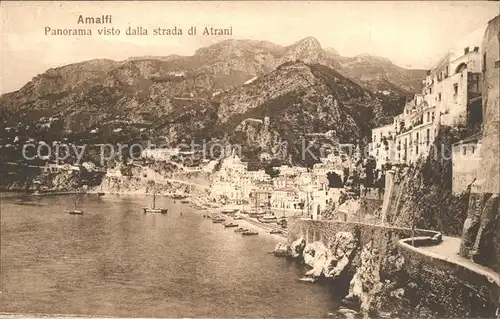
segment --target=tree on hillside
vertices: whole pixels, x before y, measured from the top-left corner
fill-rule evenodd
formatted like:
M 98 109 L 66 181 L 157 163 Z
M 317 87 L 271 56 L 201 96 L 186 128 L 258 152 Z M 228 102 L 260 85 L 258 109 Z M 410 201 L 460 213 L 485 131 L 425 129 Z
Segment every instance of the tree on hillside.
M 265 169 L 265 173 L 269 175 L 271 178 L 275 178 L 275 177 L 279 176 L 280 172 L 279 169 L 277 169 L 270 165 L 267 165 Z
M 337 173 L 333 172 L 329 172 L 327 173 L 327 177 L 329 184 L 329 188 L 343 188 L 343 186 L 344 186 L 341 178 Z

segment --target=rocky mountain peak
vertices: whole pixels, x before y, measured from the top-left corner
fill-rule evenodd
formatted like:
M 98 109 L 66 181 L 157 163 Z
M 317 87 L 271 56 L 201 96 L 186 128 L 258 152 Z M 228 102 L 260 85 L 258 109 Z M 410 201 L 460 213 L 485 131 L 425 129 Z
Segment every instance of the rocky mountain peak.
M 313 37 L 307 37 L 302 39 L 287 47 L 286 53 L 282 60 L 285 61 L 296 60 L 300 60 L 309 63 L 318 61 L 322 59 L 325 53 L 322 48 L 321 45 L 317 39 Z
M 320 51 L 322 52 L 323 50 L 320 43 L 316 38 L 309 36 L 298 41 L 288 47 L 289 50 L 299 50 L 316 51 Z
M 223 57 L 240 56 L 247 52 L 259 53 L 263 53 L 280 54 L 282 50 L 282 47 L 267 41 L 248 40 L 240 39 L 228 39 L 211 45 L 206 47 L 201 48 L 195 51 L 195 56 L 200 56 L 209 57 L 219 55 Z
M 367 53 L 365 53 L 355 56 L 356 60 L 363 62 L 378 63 L 393 64 L 391 63 L 393 62 L 386 58 L 377 56 L 374 56 Z
M 328 47 L 330 48 L 325 48 L 324 51 L 332 55 L 336 56 L 340 56 L 340 55 L 334 48 Z

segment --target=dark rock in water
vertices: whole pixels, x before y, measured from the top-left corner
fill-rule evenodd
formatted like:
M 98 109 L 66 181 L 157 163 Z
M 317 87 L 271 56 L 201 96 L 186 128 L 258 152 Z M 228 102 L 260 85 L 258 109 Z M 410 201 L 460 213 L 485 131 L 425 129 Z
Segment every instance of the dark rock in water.
M 293 258 L 297 258 L 301 256 L 302 256 L 306 243 L 304 238 L 299 238 L 291 243 L 288 250 L 288 256 L 289 256 Z
M 279 257 L 283 257 L 286 256 L 289 248 L 287 244 L 285 243 L 278 243 L 275 248 L 274 252 L 275 256 Z
M 345 318 L 356 318 L 356 314 L 357 316 L 358 314 L 359 313 L 351 309 L 347 308 L 342 308 L 340 309 L 336 312 L 345 316 Z
M 361 302 L 359 298 L 354 296 L 350 296 L 343 299 L 341 302 L 342 305 L 349 308 L 350 309 L 356 309 L 357 312 L 359 312 L 361 308 Z
M 322 275 L 325 263 L 326 263 L 328 253 L 328 249 L 320 242 L 318 241 L 306 245 L 304 249 L 303 254 L 304 263 L 311 268 L 306 274 L 306 276 L 311 276 L 317 278 Z

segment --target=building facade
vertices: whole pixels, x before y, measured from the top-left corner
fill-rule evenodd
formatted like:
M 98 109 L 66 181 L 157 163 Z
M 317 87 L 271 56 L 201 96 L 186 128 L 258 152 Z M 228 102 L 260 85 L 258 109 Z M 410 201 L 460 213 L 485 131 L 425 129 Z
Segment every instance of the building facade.
M 452 185 L 452 190 L 454 194 L 459 194 L 467 190 L 467 189 L 470 184 L 472 192 L 477 192 L 475 180 L 476 181 L 480 168 L 480 151 L 481 145 L 480 134 L 475 135 L 454 144 L 452 148 L 452 170 L 453 174 Z
M 428 71 L 423 83 L 422 94 L 415 94 L 412 100 L 406 103 L 402 113 L 395 117 L 392 124 L 372 129 L 372 141 L 369 146 L 369 153 L 376 161 L 376 168 L 380 170 L 386 164 L 409 164 L 414 163 L 420 158 L 427 156 L 441 126 L 465 127 L 475 134 L 479 129 L 482 121 L 481 90 L 481 51 L 479 46 L 475 45 L 448 52 L 434 67 Z

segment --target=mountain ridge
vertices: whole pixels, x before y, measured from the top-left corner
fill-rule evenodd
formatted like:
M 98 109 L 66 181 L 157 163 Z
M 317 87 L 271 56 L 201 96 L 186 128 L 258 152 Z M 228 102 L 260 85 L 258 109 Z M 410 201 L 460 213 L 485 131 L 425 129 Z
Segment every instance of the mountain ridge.
M 373 65 L 370 58 L 354 61 L 326 52 L 315 38 L 309 37 L 284 48 L 267 41 L 241 40 L 226 40 L 197 50 L 195 56 L 185 57 L 172 55 L 161 59 L 153 57 L 132 58 L 118 62 L 107 59 L 96 59 L 50 69 L 34 78 L 19 90 L 0 96 L 1 130 L 15 127 L 15 134 L 30 138 L 34 136 L 50 139 L 75 135 L 80 142 L 91 141 L 98 142 L 124 140 L 141 136 L 145 138 L 164 135 L 176 144 L 189 139 L 197 140 L 205 138 L 243 141 L 251 156 L 275 148 L 275 139 L 284 137 L 296 143 L 305 133 L 321 133 L 334 130 L 341 141 L 355 143 L 366 143 L 373 125 L 385 124 L 402 106 L 402 99 L 408 92 L 387 79 L 387 71 L 400 75 L 400 79 L 411 81 L 411 77 L 389 61 Z M 246 118 L 262 119 L 269 116 L 270 122 L 266 132 L 261 132 L 262 140 L 251 125 L 241 125 Z M 5 135 L 8 142 L 15 136 Z M 382 93 L 380 89 L 389 90 L 389 94 Z
M 424 70 L 406 69 L 396 65 L 388 59 L 364 54 L 353 57 L 342 57 L 335 50 L 322 48 L 318 40 L 313 37 L 306 37 L 288 46 L 283 46 L 267 41 L 263 41 L 243 39 L 233 39 L 225 40 L 197 49 L 192 56 L 183 56 L 174 54 L 160 57 L 156 56 L 131 57 L 122 61 L 116 61 L 108 59 L 97 59 L 89 60 L 49 69 L 45 72 L 56 72 L 60 75 L 73 66 L 80 65 L 89 68 L 86 72 L 103 72 L 103 66 L 95 66 L 96 61 L 106 61 L 105 71 L 110 68 L 118 68 L 127 63 L 139 63 L 143 61 L 159 61 L 165 71 L 199 73 L 208 70 L 216 77 L 217 86 L 213 91 L 223 90 L 232 87 L 227 82 L 231 82 L 231 77 L 236 76 L 235 84 L 239 85 L 252 78 L 271 71 L 279 65 L 290 60 L 299 60 L 309 63 L 319 63 L 333 68 L 369 90 L 376 91 L 390 90 L 397 88 L 398 93 L 420 93 L 422 77 L 426 74 Z M 33 78 L 30 82 L 36 81 L 43 73 Z M 95 70 L 89 70 L 94 64 Z M 206 92 L 206 96 L 214 92 Z

